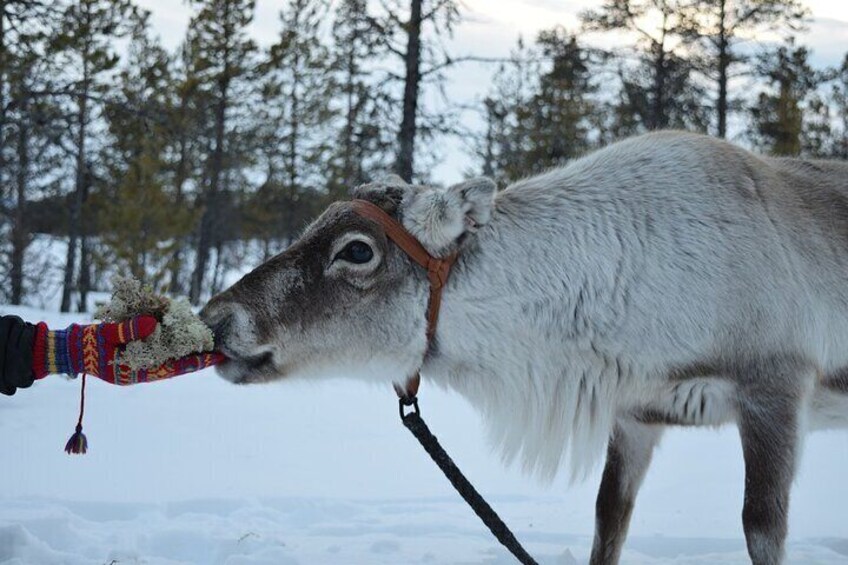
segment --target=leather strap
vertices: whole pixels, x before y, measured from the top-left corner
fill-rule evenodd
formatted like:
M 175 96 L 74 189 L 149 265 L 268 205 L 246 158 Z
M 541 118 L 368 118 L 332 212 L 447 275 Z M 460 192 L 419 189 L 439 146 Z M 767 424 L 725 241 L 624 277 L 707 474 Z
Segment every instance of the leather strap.
M 353 200 L 350 205 L 357 214 L 378 224 L 384 229 L 386 236 L 390 239 L 414 261 L 427 271 L 430 287 L 427 311 L 427 328 L 426 333 L 428 348 L 432 345 L 438 322 L 443 288 L 448 280 L 452 266 L 456 261 L 459 254 L 453 253 L 443 258 L 433 257 L 416 238 L 399 222 L 375 204 L 364 200 Z M 417 372 L 409 378 L 403 388 L 395 383 L 395 389 L 401 399 L 411 403 L 417 394 L 421 375 Z
M 438 442 L 421 417 L 418 408 L 417 394 L 420 382 L 420 372 L 416 371 L 407 381 L 403 387 L 395 382 L 394 387 L 399 399 L 401 420 L 421 444 L 459 493 L 499 541 L 524 565 L 537 565 L 536 561 L 524 549 L 506 525 L 462 473 Z M 355 200 L 350 203 L 354 211 L 361 216 L 371 220 L 382 226 L 387 236 L 416 262 L 427 270 L 430 287 L 430 293 L 427 311 L 427 340 L 429 348 L 435 335 L 443 289 L 448 279 L 451 268 L 457 258 L 457 252 L 441 259 L 434 257 L 396 220 L 376 205 L 363 200 Z M 413 406 L 414 410 L 405 415 L 403 406 Z

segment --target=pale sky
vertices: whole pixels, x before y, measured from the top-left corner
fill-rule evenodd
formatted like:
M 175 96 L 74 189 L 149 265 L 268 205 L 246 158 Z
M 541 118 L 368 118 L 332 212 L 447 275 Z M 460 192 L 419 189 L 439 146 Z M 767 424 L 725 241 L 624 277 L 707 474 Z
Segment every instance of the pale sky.
M 450 51 L 456 56 L 471 54 L 493 57 L 506 56 L 515 45 L 520 34 L 530 41 L 539 30 L 561 25 L 570 30 L 578 29 L 578 15 L 582 10 L 599 6 L 601 0 L 464 0 L 463 22 L 456 28 Z M 804 3 L 811 9 L 812 17 L 808 31 L 799 35 L 799 42 L 813 49 L 813 64 L 820 66 L 838 64 L 848 51 L 848 0 L 808 0 Z M 139 4 L 152 12 L 152 25 L 167 47 L 175 48 L 183 38 L 191 11 L 184 2 L 177 0 L 136 0 Z M 465 64 L 449 73 L 450 82 L 447 90 L 451 98 L 466 104 L 473 104 L 488 92 L 491 81 L 492 65 Z M 286 4 L 286 0 L 257 0 L 257 12 L 249 33 L 261 45 L 267 45 L 275 41 L 278 28 L 278 11 Z M 443 158 L 435 170 L 434 177 L 441 182 L 453 182 L 461 179 L 464 173 L 475 165 L 464 151 L 461 141 L 452 140 L 445 145 Z M 465 119 L 473 121 L 473 116 Z

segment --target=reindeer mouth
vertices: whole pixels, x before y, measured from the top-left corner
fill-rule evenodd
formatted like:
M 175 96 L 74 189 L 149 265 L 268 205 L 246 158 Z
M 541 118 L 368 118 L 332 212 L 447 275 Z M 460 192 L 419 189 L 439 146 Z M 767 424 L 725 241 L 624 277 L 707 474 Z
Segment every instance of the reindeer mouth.
M 275 374 L 273 363 L 273 354 L 269 351 L 254 355 L 240 355 L 233 352 L 226 351 L 227 359 L 228 360 L 218 366 L 219 375 L 225 379 L 235 384 L 246 384 L 266 381 Z

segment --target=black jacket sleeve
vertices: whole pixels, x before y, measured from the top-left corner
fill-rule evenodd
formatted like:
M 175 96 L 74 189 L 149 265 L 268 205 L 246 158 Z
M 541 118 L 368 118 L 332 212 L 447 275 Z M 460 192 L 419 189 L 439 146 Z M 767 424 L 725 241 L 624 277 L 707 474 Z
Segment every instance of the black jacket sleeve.
M 13 395 L 17 388 L 26 388 L 32 385 L 34 379 L 32 368 L 33 357 L 32 350 L 37 326 L 26 322 L 16 316 L 2 316 L 0 320 L 0 393 L 7 395 Z

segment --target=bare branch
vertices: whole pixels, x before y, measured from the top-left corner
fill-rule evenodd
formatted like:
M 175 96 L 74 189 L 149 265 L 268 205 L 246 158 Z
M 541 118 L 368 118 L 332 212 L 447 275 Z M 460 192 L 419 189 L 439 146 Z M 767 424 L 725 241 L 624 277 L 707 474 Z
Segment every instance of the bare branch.
M 436 64 L 429 68 L 421 71 L 422 78 L 438 72 L 457 64 L 469 62 L 488 64 L 510 63 L 515 59 L 508 57 L 489 57 L 468 55 L 470 56 L 462 56 L 454 58 L 447 56 L 443 62 Z
M 434 17 L 446 6 L 450 5 L 454 0 L 441 0 L 430 10 L 421 15 L 421 22 L 428 21 Z

